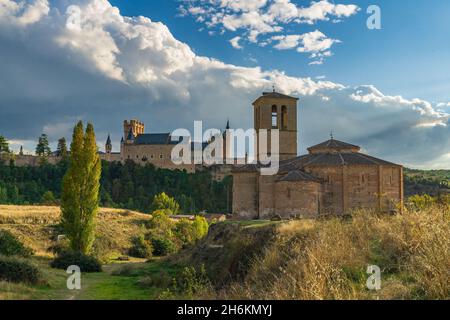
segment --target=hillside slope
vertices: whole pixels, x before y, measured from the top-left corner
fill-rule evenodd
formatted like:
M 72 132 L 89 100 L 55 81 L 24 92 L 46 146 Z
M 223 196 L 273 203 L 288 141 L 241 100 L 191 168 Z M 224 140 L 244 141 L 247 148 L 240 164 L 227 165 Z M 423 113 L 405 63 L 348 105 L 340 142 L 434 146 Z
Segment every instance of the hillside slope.
M 308 220 L 250 225 L 239 223 L 222 223 L 211 228 L 209 235 L 196 246 L 173 258 L 176 262 L 198 267 L 204 266 L 214 288 L 207 296 L 215 298 L 260 300 L 269 299 L 294 300 L 313 299 L 450 299 L 450 207 L 435 207 L 418 212 L 407 212 L 402 215 L 390 216 L 361 211 L 348 220 L 333 218 L 325 220 Z M 367 268 L 374 265 L 381 269 L 381 291 L 372 291 L 367 289 Z
M 437 206 L 417 212 L 406 212 L 402 215 L 390 216 L 361 211 L 349 219 L 301 220 L 282 222 L 258 221 L 241 222 L 229 221 L 212 225 L 207 236 L 196 244 L 166 259 L 140 263 L 112 264 L 105 266 L 105 272 L 98 274 L 90 274 L 83 277 L 83 290 L 75 296 L 65 289 L 65 271 L 48 268 L 48 248 L 56 243 L 59 209 L 52 207 L 22 207 L 0 206 L 0 228 L 9 230 L 18 236 L 39 254 L 32 259 L 42 268 L 50 287 L 34 288 L 0 282 L 0 298 L 39 299 L 141 299 L 171 298 L 190 299 L 283 299 L 292 300 L 313 299 L 450 299 L 450 206 Z M 122 210 L 102 209 L 99 214 L 98 233 L 102 240 L 98 243 L 114 249 L 119 254 L 125 253 L 130 244 L 131 236 L 140 233 L 142 223 L 148 220 L 149 216 Z M 381 291 L 368 290 L 366 283 L 369 276 L 366 271 L 371 264 L 381 268 Z M 175 282 L 179 284 L 189 284 L 189 290 L 171 287 Z M 193 267 L 198 273 L 186 272 L 185 267 Z M 203 268 L 206 272 L 207 282 L 203 276 Z
M 34 250 L 37 255 L 45 256 L 51 254 L 49 249 L 57 244 L 58 235 L 63 234 L 58 225 L 60 218 L 60 211 L 59 207 L 38 206 L 10 206 L 0 205 L 0 229 L 4 229 L 10 231 L 15 235 L 28 247 Z M 151 216 L 127 210 L 100 208 L 97 221 L 97 239 L 94 246 L 97 251 L 105 251 L 119 255 L 126 254 L 127 249 L 131 246 L 131 237 L 140 233 L 141 225 L 146 221 L 150 220 Z

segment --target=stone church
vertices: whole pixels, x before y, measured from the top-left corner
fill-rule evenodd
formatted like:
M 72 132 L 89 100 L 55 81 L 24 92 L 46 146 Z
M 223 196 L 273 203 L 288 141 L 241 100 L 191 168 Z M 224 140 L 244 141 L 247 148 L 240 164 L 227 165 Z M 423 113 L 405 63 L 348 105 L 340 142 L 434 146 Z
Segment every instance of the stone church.
M 390 212 L 402 207 L 403 199 L 403 167 L 399 165 L 361 153 L 359 146 L 339 141 L 334 138 L 309 148 L 307 155 L 297 156 L 297 105 L 298 99 L 275 92 L 267 92 L 260 97 L 253 103 L 254 117 L 254 126 L 257 132 L 261 129 L 280 129 L 280 168 L 278 174 L 273 176 L 260 175 L 259 165 L 249 164 L 233 168 L 233 212 L 238 219 L 269 219 L 278 214 L 284 219 L 298 217 L 317 217 L 329 214 L 345 215 L 355 209 L 363 208 L 386 212 Z M 257 149 L 258 158 L 260 153 Z

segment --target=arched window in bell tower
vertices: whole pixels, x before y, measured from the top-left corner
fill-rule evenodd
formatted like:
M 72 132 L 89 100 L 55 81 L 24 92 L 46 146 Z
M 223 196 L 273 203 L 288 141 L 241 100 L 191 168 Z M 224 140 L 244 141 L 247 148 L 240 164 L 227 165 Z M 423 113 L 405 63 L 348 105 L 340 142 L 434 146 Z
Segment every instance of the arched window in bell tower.
M 287 128 L 287 108 L 286 106 L 282 106 L 281 117 L 281 128 L 282 130 L 286 130 Z
M 278 127 L 278 114 L 277 107 L 278 106 L 274 105 L 272 107 L 272 127 L 273 129 L 277 129 Z

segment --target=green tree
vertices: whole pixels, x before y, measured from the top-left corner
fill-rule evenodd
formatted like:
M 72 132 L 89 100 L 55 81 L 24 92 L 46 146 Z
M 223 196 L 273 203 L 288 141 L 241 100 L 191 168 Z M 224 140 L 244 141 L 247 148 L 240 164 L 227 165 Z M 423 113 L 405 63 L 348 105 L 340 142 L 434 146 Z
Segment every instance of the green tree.
M 203 238 L 207 235 L 209 229 L 209 225 L 207 221 L 204 217 L 198 216 L 197 215 L 192 223 L 193 235 L 194 241 L 197 241 Z
M 39 138 L 38 143 L 36 147 L 36 155 L 43 157 L 46 157 L 50 155 L 51 154 L 51 150 L 49 146 L 48 136 L 46 134 L 42 134 Z
M 44 193 L 41 200 L 41 203 L 47 205 L 52 205 L 56 204 L 57 201 L 52 191 L 48 191 Z
M 152 205 L 152 209 L 153 211 L 162 210 L 168 210 L 171 214 L 175 215 L 179 213 L 180 207 L 177 201 L 173 198 L 169 196 L 164 192 L 162 192 L 154 197 Z
M 188 219 L 182 218 L 184 219 L 181 219 L 176 223 L 174 232 L 176 237 L 177 238 L 181 241 L 183 246 L 185 246 L 194 242 L 192 223 Z
M 4 136 L 0 135 L 0 154 L 3 153 L 10 153 L 9 144 L 7 140 Z
M 66 158 L 68 154 L 66 139 L 64 137 L 58 140 L 57 152 L 57 156 L 64 158 Z
M 87 254 L 91 251 L 95 236 L 95 221 L 98 209 L 101 169 L 101 163 L 97 152 L 97 148 L 94 130 L 92 124 L 88 124 L 85 135 L 83 132 L 83 125 L 81 121 L 75 126 L 71 148 L 71 153 L 69 169 L 63 179 L 61 200 L 62 224 L 70 241 L 71 249 Z
M 0 184 L 0 204 L 7 204 L 8 202 L 8 196 L 6 187 L 1 188 L 3 187 Z

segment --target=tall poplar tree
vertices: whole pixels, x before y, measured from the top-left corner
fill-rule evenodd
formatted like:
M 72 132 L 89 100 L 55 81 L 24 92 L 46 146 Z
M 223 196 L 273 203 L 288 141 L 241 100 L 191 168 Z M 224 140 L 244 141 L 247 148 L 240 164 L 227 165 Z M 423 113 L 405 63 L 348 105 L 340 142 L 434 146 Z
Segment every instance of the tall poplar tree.
M 90 252 L 95 238 L 95 221 L 98 209 L 101 169 L 101 162 L 99 158 L 98 153 L 93 125 L 88 123 L 85 134 L 83 134 L 83 125 L 81 121 L 75 126 L 71 147 L 71 155 L 69 168 L 63 180 L 61 202 L 62 220 L 62 224 L 67 235 L 72 249 L 87 254 Z

